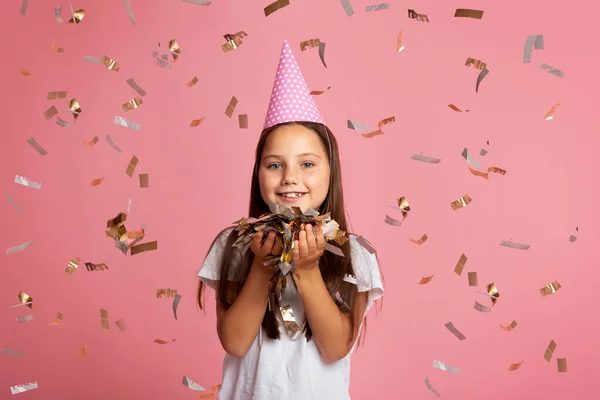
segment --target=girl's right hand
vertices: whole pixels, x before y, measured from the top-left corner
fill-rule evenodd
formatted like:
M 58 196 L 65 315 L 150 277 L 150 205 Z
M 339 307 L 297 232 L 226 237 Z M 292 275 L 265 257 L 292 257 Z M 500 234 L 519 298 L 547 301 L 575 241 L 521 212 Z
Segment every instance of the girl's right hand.
M 282 254 L 283 249 L 280 238 L 278 239 L 275 231 L 269 232 L 265 241 L 261 243 L 264 236 L 264 232 L 260 231 L 252 240 L 250 248 L 254 253 L 257 260 L 263 263 L 267 257 L 274 255 L 278 256 Z

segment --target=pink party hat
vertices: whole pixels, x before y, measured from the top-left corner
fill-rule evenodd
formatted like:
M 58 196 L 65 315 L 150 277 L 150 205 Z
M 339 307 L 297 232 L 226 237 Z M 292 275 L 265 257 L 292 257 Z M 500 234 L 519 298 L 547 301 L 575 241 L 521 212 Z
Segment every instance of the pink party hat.
M 290 122 L 312 122 L 324 124 L 323 118 L 309 90 L 287 40 L 284 41 L 267 114 L 264 125 L 263 130 L 281 123 Z

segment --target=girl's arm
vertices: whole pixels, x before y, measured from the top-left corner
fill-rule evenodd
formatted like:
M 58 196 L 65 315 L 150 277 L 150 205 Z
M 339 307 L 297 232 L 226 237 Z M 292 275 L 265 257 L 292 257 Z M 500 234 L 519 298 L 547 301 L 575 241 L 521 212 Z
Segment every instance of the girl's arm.
M 219 300 L 219 288 L 216 292 L 217 304 L 217 330 L 220 341 L 225 351 L 235 357 L 244 357 L 254 340 L 260 328 L 268 303 L 268 283 L 273 273 L 259 263 L 261 261 L 254 260 L 247 279 L 238 297 L 227 310 Z
M 326 361 L 330 363 L 344 358 L 351 350 L 357 336 L 365 311 L 367 299 L 367 292 L 359 292 L 355 298 L 354 317 L 357 322 L 352 328 L 349 314 L 343 314 L 335 303 L 326 287 L 319 268 L 315 267 L 310 269 L 298 269 L 294 276 L 305 310 L 307 319 L 309 323 L 316 343 Z

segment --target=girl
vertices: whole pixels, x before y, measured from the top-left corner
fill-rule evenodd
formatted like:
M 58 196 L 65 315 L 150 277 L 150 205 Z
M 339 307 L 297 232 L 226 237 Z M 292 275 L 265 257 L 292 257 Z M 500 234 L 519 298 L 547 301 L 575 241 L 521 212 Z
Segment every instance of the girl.
M 373 302 L 384 294 L 376 256 L 361 246 L 353 234 L 341 247 L 344 257 L 324 251 L 325 240 L 321 229 L 307 225 L 295 243 L 293 257 L 294 273 L 287 276 L 287 286 L 277 308 L 268 310 L 268 283 L 274 271 L 263 265 L 266 256 L 282 254 L 282 244 L 272 231 L 265 239 L 261 232 L 254 238 L 249 251 L 243 255 L 239 247 L 231 247 L 237 238 L 234 227 L 226 228 L 214 240 L 199 273 L 198 303 L 202 309 L 202 296 L 205 285 L 215 289 L 217 304 L 217 332 L 226 354 L 223 365 L 223 376 L 220 398 L 224 400 L 306 400 L 310 399 L 349 400 L 350 355 L 356 346 L 362 323 Z M 300 207 L 304 213 L 311 208 L 324 214 L 329 212 L 341 230 L 346 231 L 340 162 L 336 139 L 327 127 L 305 83 L 288 43 L 284 42 L 268 113 L 256 150 L 249 205 L 249 217 L 257 217 L 269 211 L 268 204 L 274 203 Z M 291 319 L 303 328 L 304 338 L 289 334 L 285 326 Z

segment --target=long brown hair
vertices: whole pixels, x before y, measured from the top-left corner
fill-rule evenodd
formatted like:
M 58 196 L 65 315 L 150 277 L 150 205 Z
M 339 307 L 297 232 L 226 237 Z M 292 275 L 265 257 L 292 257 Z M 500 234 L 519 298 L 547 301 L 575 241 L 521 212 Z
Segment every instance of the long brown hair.
M 252 177 L 248 217 L 257 217 L 269 211 L 269 207 L 264 201 L 260 192 L 259 177 L 260 163 L 264 146 L 270 133 L 282 125 L 298 124 L 312 130 L 319 136 L 329 160 L 330 172 L 329 190 L 326 198 L 318 211 L 322 214 L 331 213 L 331 218 L 339 224 L 340 230 L 348 232 L 343 196 L 341 168 L 339 152 L 337 142 L 331 131 L 323 124 L 308 122 L 294 122 L 276 125 L 263 131 L 258 142 L 255 155 L 255 162 Z M 357 285 L 343 281 L 346 274 L 355 275 L 352 265 L 352 259 L 349 240 L 341 248 L 345 257 L 338 256 L 326 250 L 319 260 L 319 267 L 325 284 L 334 301 L 337 291 L 345 303 L 350 306 L 351 310 L 338 305 L 343 312 L 348 314 L 353 328 L 361 323 L 362 315 L 358 319 L 354 312 L 357 291 Z M 249 250 L 245 254 L 241 254 L 232 246 L 237 238 L 237 232 L 233 230 L 227 239 L 224 251 L 221 258 L 218 299 L 227 310 L 239 294 L 247 277 L 254 258 L 254 253 Z M 280 334 L 275 314 L 267 309 L 262 322 L 262 327 L 269 338 L 278 339 Z M 205 284 L 200 280 L 197 300 L 201 310 L 203 306 L 202 301 Z M 313 334 L 307 321 L 305 329 L 305 335 L 308 342 Z M 219 234 L 211 246 L 213 246 L 220 235 Z

